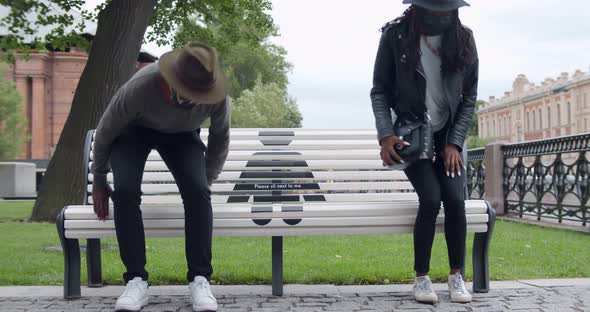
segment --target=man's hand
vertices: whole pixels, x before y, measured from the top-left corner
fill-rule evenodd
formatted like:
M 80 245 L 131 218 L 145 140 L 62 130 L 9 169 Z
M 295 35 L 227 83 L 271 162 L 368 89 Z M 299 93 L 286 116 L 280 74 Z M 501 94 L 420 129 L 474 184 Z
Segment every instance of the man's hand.
M 96 180 L 93 183 L 92 195 L 94 211 L 100 221 L 105 221 L 109 214 L 109 199 L 112 193 L 112 189 L 108 183 L 105 177 L 104 181 L 100 181 Z
M 399 145 L 409 146 L 411 144 L 404 141 L 400 138 L 395 136 L 389 136 L 381 139 L 381 150 L 380 154 L 383 161 L 384 165 L 388 165 L 390 166 L 396 163 L 405 163 L 395 150 L 394 146 Z
M 446 171 L 446 175 L 454 178 L 456 174 L 461 177 L 461 170 L 464 166 L 464 164 L 457 146 L 453 144 L 446 144 L 444 150 L 443 156 L 444 158 Z

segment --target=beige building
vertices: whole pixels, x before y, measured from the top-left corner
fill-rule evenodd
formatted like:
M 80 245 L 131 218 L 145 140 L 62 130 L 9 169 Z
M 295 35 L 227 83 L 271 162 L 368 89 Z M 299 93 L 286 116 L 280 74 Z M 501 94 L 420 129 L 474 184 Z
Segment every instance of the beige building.
M 525 75 L 518 75 L 513 84 L 512 91 L 506 93 L 500 98 L 490 97 L 489 101 L 479 109 L 479 136 L 483 138 L 495 137 L 498 142 L 519 142 L 589 132 L 590 128 L 590 74 L 577 70 L 571 78 L 568 73 L 563 73 L 556 79 L 548 78 L 539 85 L 530 82 Z

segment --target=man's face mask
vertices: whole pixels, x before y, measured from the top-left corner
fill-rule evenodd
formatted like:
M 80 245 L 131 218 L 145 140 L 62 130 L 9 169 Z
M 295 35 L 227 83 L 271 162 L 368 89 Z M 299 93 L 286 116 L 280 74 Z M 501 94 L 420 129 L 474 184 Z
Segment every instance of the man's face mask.
M 422 31 L 424 35 L 430 36 L 441 35 L 446 31 L 453 25 L 454 21 L 454 12 L 440 12 L 428 11 L 424 13 L 422 23 Z
M 186 109 L 190 109 L 194 107 L 194 103 L 189 100 L 181 98 L 178 94 L 173 88 L 171 91 L 171 101 L 175 106 Z

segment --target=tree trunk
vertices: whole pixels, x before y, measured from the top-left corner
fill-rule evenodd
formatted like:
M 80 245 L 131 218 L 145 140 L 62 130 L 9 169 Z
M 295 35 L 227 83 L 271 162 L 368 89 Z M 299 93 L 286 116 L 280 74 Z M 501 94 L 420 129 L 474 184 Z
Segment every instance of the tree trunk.
M 31 216 L 32 221 L 47 221 L 54 222 L 57 214 L 65 205 L 81 204 L 86 194 L 86 178 L 83 172 L 83 150 L 85 134 L 90 129 L 95 128 L 111 98 L 121 85 L 129 79 L 133 72 L 145 32 L 155 8 L 156 0 L 112 0 L 98 15 L 98 27 L 90 49 L 88 60 L 76 90 L 71 109 L 54 154 L 49 164 Z

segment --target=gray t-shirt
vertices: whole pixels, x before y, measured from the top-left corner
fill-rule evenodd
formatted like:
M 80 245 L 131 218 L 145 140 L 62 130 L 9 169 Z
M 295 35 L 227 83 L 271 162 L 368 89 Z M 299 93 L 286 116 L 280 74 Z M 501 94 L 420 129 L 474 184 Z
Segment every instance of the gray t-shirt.
M 228 154 L 230 131 L 230 103 L 228 98 L 218 104 L 199 104 L 189 110 L 168 104 L 169 99 L 165 96 L 161 86 L 161 79 L 158 64 L 154 63 L 141 69 L 115 93 L 101 119 L 96 130 L 93 150 L 94 156 L 92 170 L 98 180 L 104 181 L 110 169 L 109 161 L 112 143 L 129 124 L 153 129 L 165 133 L 176 133 L 190 131 L 194 131 L 200 127 L 207 117 L 211 117 L 206 155 L 206 174 L 209 184 L 216 179 L 222 169 Z
M 437 36 L 422 36 L 420 41 L 421 57 L 421 62 L 426 78 L 426 92 L 425 103 L 429 113 L 433 130 L 435 132 L 442 129 L 446 124 L 449 117 L 449 107 L 445 95 L 443 87 L 443 82 L 441 68 L 441 58 L 428 47 L 426 40 L 431 47 L 435 49 L 440 48 L 442 40 L 442 35 Z

